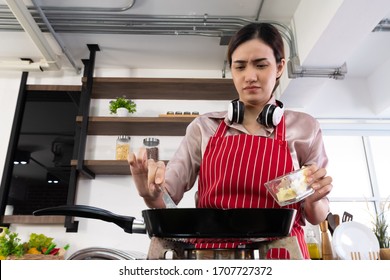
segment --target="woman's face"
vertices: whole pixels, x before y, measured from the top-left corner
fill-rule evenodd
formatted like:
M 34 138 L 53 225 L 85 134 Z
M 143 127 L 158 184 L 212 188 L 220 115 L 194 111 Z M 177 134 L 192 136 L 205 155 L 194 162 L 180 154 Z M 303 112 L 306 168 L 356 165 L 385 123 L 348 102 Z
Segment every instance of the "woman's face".
M 279 63 L 277 65 L 272 49 L 261 40 L 259 39 L 252 39 L 238 46 L 232 54 L 232 60 L 231 71 L 234 84 L 239 95 L 239 99 L 247 106 L 263 106 L 270 98 L 276 82 L 276 79 L 282 74 L 285 63 L 284 59 Z

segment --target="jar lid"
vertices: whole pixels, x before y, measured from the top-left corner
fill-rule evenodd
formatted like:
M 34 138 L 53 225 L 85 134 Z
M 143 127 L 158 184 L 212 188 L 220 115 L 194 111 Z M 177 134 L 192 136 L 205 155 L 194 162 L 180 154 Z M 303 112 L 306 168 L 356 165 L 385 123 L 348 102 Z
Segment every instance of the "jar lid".
M 129 136 L 123 135 L 119 135 L 121 136 L 118 136 L 118 140 L 129 140 L 132 138 Z
M 144 145 L 147 146 L 155 146 L 159 145 L 159 139 L 155 138 L 145 138 L 143 141 Z

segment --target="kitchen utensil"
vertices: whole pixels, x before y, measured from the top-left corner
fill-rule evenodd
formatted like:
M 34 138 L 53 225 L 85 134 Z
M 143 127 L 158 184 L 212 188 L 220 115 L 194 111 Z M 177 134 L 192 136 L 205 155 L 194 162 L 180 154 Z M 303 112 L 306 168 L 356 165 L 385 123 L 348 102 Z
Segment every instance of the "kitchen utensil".
M 333 235 L 333 233 L 335 229 L 340 223 L 340 219 L 339 215 L 335 214 L 329 213 L 326 219 L 328 222 L 328 228 L 331 235 Z
M 361 256 L 360 252 L 352 252 L 350 253 L 351 255 L 351 259 L 354 260 L 361 260 Z
M 378 260 L 379 258 L 379 253 L 377 252 L 368 252 L 369 261 L 370 260 Z M 351 255 L 351 259 L 354 260 L 359 260 L 363 259 L 361 257 L 361 253 L 359 252 L 352 252 L 350 253 Z
M 338 258 L 344 260 L 351 260 L 353 256 L 355 259 L 359 258 L 363 260 L 367 260 L 371 258 L 373 253 L 379 255 L 379 243 L 376 237 L 370 228 L 360 223 L 354 221 L 350 221 L 341 224 L 336 228 L 333 235 L 332 244 L 333 250 Z M 359 254 L 355 254 L 352 256 L 351 252 L 359 252 Z
M 342 218 L 342 222 L 348 222 L 353 220 L 353 215 L 345 211 L 343 214 Z
M 113 223 L 124 229 L 128 233 L 148 233 L 150 237 L 179 238 L 241 238 L 284 237 L 290 233 L 296 214 L 296 209 L 277 209 L 273 208 L 257 209 L 222 209 L 200 208 L 182 208 L 150 209 L 142 211 L 143 221 L 137 220 L 133 217 L 129 216 L 118 215 L 106 210 L 95 207 L 83 205 L 77 205 L 69 206 L 66 205 L 62 206 L 52 207 L 34 211 L 34 216 L 50 215 L 71 216 L 98 219 Z
M 376 260 L 380 259 L 380 253 L 376 252 L 369 252 L 369 259 L 372 260 Z
M 328 228 L 328 224 L 327 220 L 325 220 L 320 223 L 321 237 L 322 260 L 332 260 L 333 258 L 333 251 L 330 237 L 330 233 Z
M 165 204 L 166 208 L 177 208 L 177 206 L 173 200 L 172 199 L 168 192 L 164 186 L 161 186 L 162 193 L 162 197 Z

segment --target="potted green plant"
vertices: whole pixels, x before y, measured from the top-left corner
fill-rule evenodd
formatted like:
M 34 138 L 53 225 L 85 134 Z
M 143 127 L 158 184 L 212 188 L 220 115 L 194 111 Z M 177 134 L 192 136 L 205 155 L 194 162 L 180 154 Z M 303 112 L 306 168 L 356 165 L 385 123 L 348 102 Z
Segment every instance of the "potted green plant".
M 110 114 L 116 114 L 119 116 L 126 116 L 130 113 L 131 114 L 136 112 L 136 106 L 135 102 L 131 100 L 124 97 L 119 97 L 114 100 L 110 100 L 109 106 Z
M 381 211 L 376 215 L 375 215 L 373 223 L 373 231 L 378 240 L 380 249 L 380 258 L 383 259 L 390 259 L 390 229 L 389 224 L 386 218 L 386 213 L 388 209 L 386 211 L 386 204 L 387 206 L 390 210 L 390 205 L 387 201 L 382 203 Z

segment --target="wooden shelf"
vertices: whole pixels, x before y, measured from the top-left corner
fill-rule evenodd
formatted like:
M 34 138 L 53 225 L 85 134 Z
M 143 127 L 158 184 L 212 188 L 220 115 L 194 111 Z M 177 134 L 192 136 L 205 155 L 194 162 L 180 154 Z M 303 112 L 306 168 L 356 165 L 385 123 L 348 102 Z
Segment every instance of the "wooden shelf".
M 82 87 L 81 85 L 27 85 L 26 90 L 29 91 L 45 92 L 49 91 L 50 92 L 80 92 Z
M 184 136 L 187 127 L 190 122 L 195 119 L 191 117 L 177 117 L 179 118 L 171 117 L 89 117 L 88 128 L 88 135 L 134 135 L 157 136 Z M 82 116 L 78 116 L 76 119 L 77 123 L 82 123 Z
M 23 215 L 7 215 L 3 216 L 3 223 L 6 224 L 61 224 L 63 225 L 65 221 L 65 216 L 43 216 Z
M 84 160 L 84 165 L 91 171 L 95 174 L 98 175 L 130 175 L 130 170 L 128 162 L 125 160 Z M 71 163 L 72 167 L 77 165 L 77 160 L 72 160 Z
M 130 99 L 151 99 L 184 100 L 231 100 L 237 98 L 237 94 L 232 79 L 180 78 L 121 78 L 115 77 L 111 78 L 97 77 L 93 81 L 92 98 L 97 99 L 115 99 L 113 98 L 124 96 Z M 81 82 L 86 83 L 86 78 L 83 78 Z
M 85 160 L 84 163 L 85 166 L 96 175 L 131 175 L 130 168 L 128 162 L 125 160 Z M 72 167 L 77 165 L 77 160 L 72 160 L 71 163 Z M 164 160 L 165 164 L 169 162 Z

